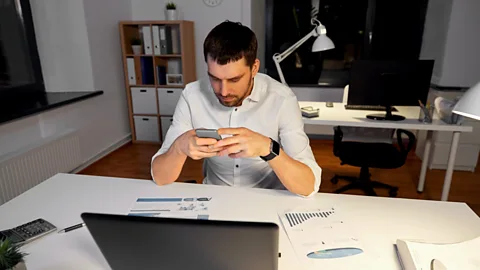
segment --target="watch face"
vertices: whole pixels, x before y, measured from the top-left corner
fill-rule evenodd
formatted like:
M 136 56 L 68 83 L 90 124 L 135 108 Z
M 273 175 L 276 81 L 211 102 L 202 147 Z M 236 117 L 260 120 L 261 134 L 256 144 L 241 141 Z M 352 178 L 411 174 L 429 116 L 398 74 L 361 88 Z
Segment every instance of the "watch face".
M 272 147 L 271 152 L 278 156 L 280 153 L 280 147 L 279 143 L 273 140 L 272 141 Z

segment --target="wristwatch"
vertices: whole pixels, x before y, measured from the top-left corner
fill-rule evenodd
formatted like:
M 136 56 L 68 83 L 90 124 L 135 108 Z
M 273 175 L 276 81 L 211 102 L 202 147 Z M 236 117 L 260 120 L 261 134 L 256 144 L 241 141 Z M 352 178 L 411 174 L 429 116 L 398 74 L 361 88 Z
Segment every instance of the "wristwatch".
M 268 155 L 264 156 L 261 156 L 259 157 L 265 161 L 269 161 L 273 159 L 279 155 L 280 153 L 280 147 L 279 143 L 274 140 L 270 138 L 271 141 L 270 146 L 270 152 Z

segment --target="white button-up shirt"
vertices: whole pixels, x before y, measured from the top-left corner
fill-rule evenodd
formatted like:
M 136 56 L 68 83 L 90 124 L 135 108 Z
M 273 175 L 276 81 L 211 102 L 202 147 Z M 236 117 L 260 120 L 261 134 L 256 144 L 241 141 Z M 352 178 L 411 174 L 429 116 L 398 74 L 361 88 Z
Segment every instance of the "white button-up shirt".
M 268 76 L 264 74 L 257 74 L 254 78 L 254 86 L 252 92 L 242 103 L 240 107 L 227 107 L 222 105 L 216 97 L 208 79 L 196 81 L 187 85 L 182 94 L 176 107 L 172 122 L 161 148 L 152 159 L 168 150 L 177 137 L 192 129 L 201 128 L 211 129 L 244 127 L 268 137 L 279 142 L 284 152 L 294 159 L 303 163 L 311 169 L 315 178 L 312 195 L 318 191 L 321 180 L 321 169 L 316 162 L 309 144 L 309 140 L 304 131 L 304 125 L 297 99 L 291 89 Z M 231 158 L 227 156 L 208 158 L 204 160 L 203 172 L 205 177 L 203 183 L 208 184 L 279 189 L 286 189 L 268 163 L 258 157 L 250 158 Z

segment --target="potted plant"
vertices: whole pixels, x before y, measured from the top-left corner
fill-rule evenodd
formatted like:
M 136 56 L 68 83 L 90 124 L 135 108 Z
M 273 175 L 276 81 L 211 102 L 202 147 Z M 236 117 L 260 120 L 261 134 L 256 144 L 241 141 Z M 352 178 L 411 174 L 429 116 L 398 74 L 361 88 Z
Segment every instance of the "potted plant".
M 167 20 L 178 20 L 178 13 L 176 8 L 176 4 L 172 2 L 167 2 L 166 5 L 165 16 Z
M 24 263 L 24 258 L 27 254 L 20 251 L 20 246 L 14 244 L 7 239 L 3 239 L 5 240 L 0 240 L 0 270 L 26 270 L 26 267 Z
M 131 42 L 132 50 L 134 54 L 141 54 L 142 52 L 142 44 L 141 39 L 137 38 L 132 38 Z

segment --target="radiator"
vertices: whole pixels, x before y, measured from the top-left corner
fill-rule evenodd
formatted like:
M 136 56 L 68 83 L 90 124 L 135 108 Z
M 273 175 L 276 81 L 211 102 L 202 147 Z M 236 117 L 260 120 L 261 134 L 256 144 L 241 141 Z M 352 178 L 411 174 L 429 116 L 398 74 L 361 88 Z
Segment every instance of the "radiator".
M 27 146 L 22 149 L 0 157 L 0 205 L 1 205 L 40 183 L 58 173 L 67 173 L 81 165 L 81 158 L 79 137 L 76 131 L 70 131 L 65 133 L 43 139 L 35 144 Z

